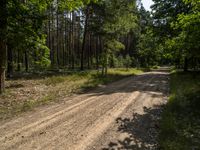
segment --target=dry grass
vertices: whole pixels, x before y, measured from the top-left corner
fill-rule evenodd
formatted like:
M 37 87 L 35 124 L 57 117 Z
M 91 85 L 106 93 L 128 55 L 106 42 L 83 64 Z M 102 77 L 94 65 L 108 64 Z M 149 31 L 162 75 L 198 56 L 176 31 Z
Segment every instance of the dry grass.
M 90 89 L 99 86 L 97 85 L 107 84 L 114 81 L 119 80 L 123 78 L 128 76 L 142 73 L 142 70 L 130 69 L 129 70 L 123 69 L 110 69 L 107 76 L 103 77 L 96 72 L 97 71 L 80 72 L 57 74 L 47 77 L 43 76 L 41 77 L 39 76 L 35 78 L 21 79 L 12 80 L 6 81 L 6 93 L 0 96 L 0 119 L 5 119 L 14 115 L 19 114 L 22 112 L 30 110 L 35 107 L 53 102 L 61 101 L 66 97 L 78 92 L 83 91 L 86 89 Z

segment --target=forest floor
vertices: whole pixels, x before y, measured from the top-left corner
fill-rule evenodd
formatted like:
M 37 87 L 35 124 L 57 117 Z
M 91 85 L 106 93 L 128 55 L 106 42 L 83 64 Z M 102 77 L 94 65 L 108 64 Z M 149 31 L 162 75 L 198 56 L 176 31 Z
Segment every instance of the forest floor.
M 98 74 L 97 71 L 72 72 L 68 71 L 62 71 L 64 70 L 54 72 L 54 71 L 34 73 L 17 74 L 11 79 L 6 81 L 6 93 L 0 96 L 0 120 L 4 120 L 20 114 L 24 112 L 29 111 L 39 106 L 53 103 L 62 101 L 67 96 L 71 96 L 78 93 L 83 93 L 95 87 L 101 86 L 124 78 L 133 75 L 137 75 L 143 73 L 144 69 L 140 70 L 134 69 L 125 70 L 127 69 L 109 69 L 108 76 L 101 76 L 101 73 Z
M 104 86 L 101 86 L 93 90 L 90 90 L 83 94 L 74 95 L 70 97 L 65 97 L 62 102 L 52 105 L 46 105 L 36 108 L 32 111 L 27 112 L 19 116 L 9 119 L 0 122 L 0 146 L 2 150 L 6 150 L 39 149 L 43 150 L 47 149 L 72 150 L 123 150 L 127 149 L 140 150 L 154 150 L 158 148 L 158 140 L 159 122 L 164 105 L 166 104 L 169 90 L 169 73 L 165 68 L 160 70 L 150 72 L 135 76 L 131 76 Z

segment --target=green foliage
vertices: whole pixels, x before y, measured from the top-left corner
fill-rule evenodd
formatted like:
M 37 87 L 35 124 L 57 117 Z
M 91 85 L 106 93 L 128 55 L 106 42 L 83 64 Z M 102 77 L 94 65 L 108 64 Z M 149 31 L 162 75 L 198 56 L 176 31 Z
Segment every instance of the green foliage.
M 116 40 L 112 39 L 113 40 L 106 40 L 104 47 L 104 52 L 102 53 L 101 62 L 102 65 L 105 69 L 108 65 L 110 60 L 111 61 L 113 58 L 115 53 L 119 51 L 124 49 L 125 48 L 123 44 L 120 42 Z
M 131 57 L 128 55 L 126 55 L 125 59 L 125 63 L 124 63 L 126 68 L 129 69 L 132 63 Z
M 106 39 L 105 43 L 106 41 L 105 45 L 105 49 L 107 52 L 112 54 L 113 50 L 115 52 L 122 50 L 126 49 L 125 48 L 124 45 L 120 42 L 114 39 L 108 40 L 110 39 Z
M 149 67 L 156 66 L 159 64 L 165 63 L 165 60 L 169 58 L 169 55 L 164 55 L 167 54 L 163 52 L 165 52 L 164 46 L 162 44 L 160 35 L 157 35 L 155 31 L 155 28 L 158 27 L 157 20 L 159 18 L 155 19 L 155 16 L 152 16 L 150 12 L 145 10 L 142 4 L 138 12 L 139 14 L 139 18 L 140 32 L 138 40 L 136 50 L 137 48 L 137 56 L 135 60 L 133 60 L 134 65 L 136 66 Z M 153 14 L 157 17 L 158 17 L 157 14 Z M 156 6 L 156 10 L 157 8 L 159 6 Z M 158 30 L 160 31 L 161 29 L 159 28 Z M 158 3 L 161 5 L 159 1 Z M 153 12 L 156 13 L 158 12 Z
M 154 32 L 161 37 L 161 41 L 165 40 L 165 38 L 169 38 L 175 36 L 176 36 L 178 31 L 171 28 L 171 23 L 175 21 L 176 21 L 178 15 L 182 13 L 187 13 L 189 10 L 189 6 L 185 5 L 183 1 L 181 0 L 167 0 L 163 1 L 157 0 L 153 0 L 154 4 L 152 7 L 153 11 L 154 25 Z
M 200 142 L 199 144 L 200 138 L 199 130 L 200 124 L 200 102 L 199 104 L 200 96 L 200 80 L 199 73 L 191 72 L 193 73 L 174 73 L 171 75 L 170 88 L 171 90 L 170 95 L 170 99 L 163 114 L 161 122 L 161 126 L 160 141 L 161 149 L 166 150 L 186 150 L 200 147 Z
M 71 1 L 61 0 L 58 2 L 58 7 L 62 10 L 71 10 L 71 11 L 76 9 L 80 9 L 80 7 L 85 7 L 83 6 L 87 5 L 92 2 L 96 3 L 98 0 L 75 0 Z
M 142 34 L 140 38 L 140 43 L 139 41 L 138 47 L 140 58 L 142 62 L 141 61 L 142 66 L 146 67 L 151 66 L 157 65 L 155 64 L 160 61 L 161 56 L 162 52 L 162 48 L 158 46 L 157 41 L 158 41 L 156 37 L 154 36 L 152 31 L 150 30 L 152 29 L 148 29 L 145 34 Z
M 132 11 L 137 8 L 136 7 L 136 1 L 123 0 L 119 1 L 113 0 L 102 0 L 95 4 L 90 5 L 93 9 L 93 15 L 91 20 L 93 21 L 91 24 L 90 28 L 93 29 L 95 34 L 101 36 L 103 40 L 103 51 L 101 61 L 102 66 L 103 70 L 101 73 L 106 74 L 107 69 L 109 60 L 113 58 L 113 54 L 114 54 L 118 51 L 125 48 L 123 44 L 120 42 L 119 37 L 128 33 L 137 27 L 137 15 L 135 15 Z
M 22 54 L 26 52 L 29 54 L 29 59 L 30 59 L 34 60 L 33 64 L 38 64 L 35 66 L 46 67 L 50 64 L 49 57 L 49 50 L 46 45 L 46 36 L 43 30 L 43 27 L 45 22 L 46 16 L 45 17 L 46 10 L 48 6 L 48 1 L 31 0 L 23 3 L 18 1 L 13 1 L 9 0 L 7 5 L 8 13 L 8 23 L 7 42 L 9 50 L 13 50 L 18 51 Z
M 159 69 L 159 66 L 153 66 L 152 69 Z
M 154 11 L 153 16 L 155 20 L 153 33 L 161 38 L 159 40 L 162 45 L 164 58 L 166 58 L 174 62 L 177 67 L 183 67 L 186 71 L 189 63 L 194 67 L 198 65 L 197 60 L 195 64 L 194 61 L 200 58 L 200 54 L 199 50 L 200 46 L 199 42 L 200 36 L 200 30 L 199 26 L 200 22 L 200 8 L 198 0 L 172 0 L 162 1 L 154 0 L 155 4 L 152 7 Z
M 184 13 L 178 15 L 178 18 L 176 22 L 172 23 L 172 27 L 175 29 L 177 29 L 181 30 L 181 31 L 178 36 L 175 40 L 177 39 L 180 40 L 173 45 L 177 46 L 180 50 L 180 48 L 185 50 L 188 57 L 195 56 L 200 57 L 200 53 L 199 51 L 200 45 L 199 41 L 200 37 L 200 25 L 199 27 L 200 21 L 200 8 L 199 1 L 195 0 L 186 0 L 184 1 L 187 6 L 188 3 L 192 7 L 190 12 L 186 14 L 182 14 Z
M 116 60 L 116 67 L 123 68 L 124 66 L 124 59 L 122 55 L 121 55 L 117 57 Z
M 132 58 L 128 55 L 125 56 L 127 57 L 122 57 L 124 56 L 120 55 L 117 57 L 113 55 L 110 60 L 110 63 L 109 63 L 111 67 L 118 68 L 124 68 L 128 69 L 134 66 L 136 66 L 134 58 Z
M 132 13 L 136 6 L 135 1 L 123 0 L 119 1 L 113 0 L 102 0 L 97 3 L 92 5 L 95 16 L 92 16 L 92 20 L 94 20 L 95 21 L 92 27 L 96 29 L 96 33 L 103 35 L 105 36 L 103 37 L 109 37 L 109 38 L 113 37 L 113 38 L 117 39 L 119 35 L 125 34 L 137 26 L 136 22 L 137 18 L 137 16 Z
M 51 62 L 50 61 L 49 59 L 50 55 L 49 51 L 45 46 L 44 49 L 35 50 L 34 53 L 37 57 L 37 59 L 36 57 L 34 61 L 33 59 L 33 63 L 35 63 L 35 68 L 40 69 L 44 69 L 50 67 Z
M 79 9 L 85 5 L 87 5 L 91 2 L 97 2 L 97 0 L 81 0 L 69 1 L 59 0 L 56 2 L 52 0 L 43 1 L 39 0 L 19 1 L 8 0 L 7 5 L 8 14 L 7 19 L 8 24 L 7 25 L 8 32 L 7 33 L 7 44 L 10 51 L 18 51 L 20 59 L 22 58 L 24 53 L 28 54 L 27 56 L 29 60 L 29 65 L 35 69 L 39 69 L 48 68 L 50 64 L 50 51 L 46 44 L 46 40 L 47 38 L 45 29 L 46 22 L 48 18 L 47 13 L 48 9 L 51 7 L 56 11 L 70 10 Z

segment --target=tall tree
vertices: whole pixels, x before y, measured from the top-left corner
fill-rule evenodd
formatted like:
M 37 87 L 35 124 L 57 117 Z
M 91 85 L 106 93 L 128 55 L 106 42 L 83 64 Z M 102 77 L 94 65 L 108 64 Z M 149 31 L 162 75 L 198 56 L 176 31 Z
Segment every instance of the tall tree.
M 6 62 L 6 55 L 7 51 L 6 42 L 7 24 L 7 0 L 2 0 L 0 8 L 0 16 L 1 14 L 0 19 L 0 93 L 4 92 L 5 88 L 5 78 Z
M 184 1 L 182 0 L 169 0 L 163 1 L 153 0 L 155 4 L 152 7 L 154 14 L 153 12 L 154 22 L 154 34 L 157 36 L 159 36 L 159 42 L 163 44 L 163 47 L 165 47 L 166 54 L 164 55 L 168 56 L 171 55 L 174 60 L 177 64 L 175 65 L 180 66 L 181 66 L 181 62 L 184 62 L 185 70 L 187 70 L 188 58 L 183 55 L 185 50 L 180 47 L 182 42 L 181 41 L 177 42 L 180 45 L 177 47 L 172 47 L 172 45 L 170 44 L 175 43 L 172 41 L 170 42 L 171 39 L 177 38 L 177 37 L 180 33 L 180 29 L 176 28 L 173 28 L 172 25 L 178 19 L 180 14 L 184 13 L 185 14 L 189 13 L 191 9 L 191 5 L 189 4 L 184 3 Z M 173 55 L 175 54 L 174 50 L 177 49 L 176 54 L 177 55 Z
M 199 41 L 200 37 L 200 25 L 199 27 L 200 21 L 200 8 L 199 1 L 197 0 L 184 0 L 186 6 L 190 6 L 191 10 L 186 13 L 179 14 L 177 20 L 172 23 L 172 25 L 173 29 L 178 30 L 179 30 L 179 34 L 175 37 L 172 39 L 170 39 L 172 45 L 174 49 L 176 49 L 179 51 L 181 51 L 182 56 L 184 60 L 184 70 L 187 71 L 189 66 L 189 61 L 193 63 L 193 65 L 194 69 L 197 64 L 197 61 L 200 57 L 200 45 Z
M 131 31 L 131 29 L 135 28 L 136 27 L 136 23 L 137 17 L 133 12 L 136 6 L 136 1 L 132 1 L 124 0 L 120 1 L 114 0 L 110 0 L 112 1 L 101 1 L 97 4 L 93 4 L 93 8 L 94 14 L 92 17 L 93 23 L 91 23 L 91 24 L 95 30 L 94 33 L 102 38 L 102 44 L 103 46 L 101 58 L 102 68 L 102 74 L 106 74 L 107 72 L 108 63 L 111 55 L 116 50 L 125 49 L 124 45 L 120 42 L 120 36 L 125 35 Z

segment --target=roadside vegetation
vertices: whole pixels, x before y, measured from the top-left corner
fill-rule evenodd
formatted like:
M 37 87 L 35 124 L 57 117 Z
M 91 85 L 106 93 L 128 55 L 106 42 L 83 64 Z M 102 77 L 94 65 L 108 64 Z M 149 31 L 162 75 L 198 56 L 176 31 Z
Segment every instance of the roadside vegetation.
M 161 150 L 195 150 L 199 149 L 200 145 L 200 76 L 200 72 L 175 72 L 171 74 L 170 87 L 170 97 L 169 102 L 166 107 L 163 114 L 161 122 L 161 127 L 160 140 Z
M 116 81 L 129 76 L 134 75 L 140 74 L 144 71 L 136 69 L 109 69 L 107 76 L 103 76 L 96 71 L 71 72 L 67 71 L 68 72 L 61 72 L 58 74 L 38 74 L 32 75 L 32 74 L 25 76 L 27 77 L 19 78 L 19 77 L 15 79 L 6 81 L 6 92 L 0 96 L 0 119 L 5 119 L 12 116 L 32 109 L 37 106 L 48 104 L 52 102 L 57 102 L 63 100 L 68 96 L 78 93 L 85 92 L 90 89 Z

